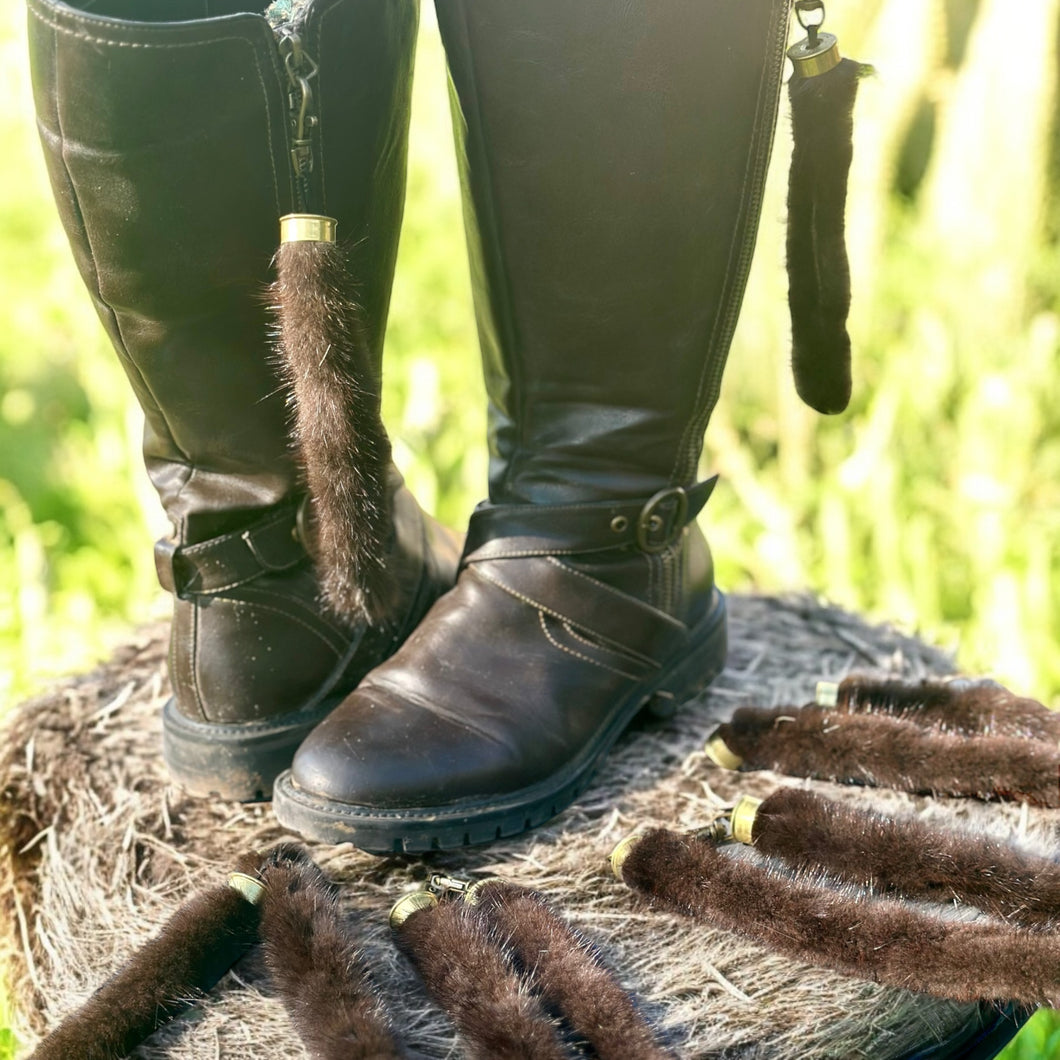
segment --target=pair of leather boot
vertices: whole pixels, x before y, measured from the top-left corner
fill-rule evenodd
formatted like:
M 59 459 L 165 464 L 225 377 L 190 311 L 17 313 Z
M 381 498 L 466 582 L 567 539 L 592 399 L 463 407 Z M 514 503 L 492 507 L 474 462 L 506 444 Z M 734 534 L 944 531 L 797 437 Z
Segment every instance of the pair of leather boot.
M 725 661 L 725 613 L 706 543 L 695 522 L 713 486 L 695 475 L 749 269 L 776 117 L 787 29 L 787 0 L 651 0 L 620 6 L 600 0 L 436 0 L 452 85 L 457 147 L 490 413 L 490 497 L 472 514 L 464 548 L 418 509 L 394 470 L 386 495 L 393 528 L 385 559 L 395 587 L 387 613 L 372 624 L 324 608 L 304 529 L 313 512 L 289 438 L 288 408 L 270 348 L 265 299 L 279 216 L 298 209 L 306 178 L 349 246 L 372 362 L 378 371 L 400 222 L 417 6 L 406 0 L 310 0 L 278 31 L 242 0 L 29 0 L 36 105 L 52 182 L 78 264 L 146 414 L 145 459 L 175 532 L 156 548 L 161 582 L 176 598 L 170 660 L 174 695 L 163 714 L 165 755 L 173 776 L 191 790 L 248 799 L 273 794 L 279 820 L 308 836 L 380 851 L 442 849 L 518 833 L 552 817 L 583 791 L 603 755 L 642 708 L 667 713 L 714 677 Z M 292 115 L 291 37 L 312 78 L 317 164 L 308 177 L 297 169 L 298 121 Z

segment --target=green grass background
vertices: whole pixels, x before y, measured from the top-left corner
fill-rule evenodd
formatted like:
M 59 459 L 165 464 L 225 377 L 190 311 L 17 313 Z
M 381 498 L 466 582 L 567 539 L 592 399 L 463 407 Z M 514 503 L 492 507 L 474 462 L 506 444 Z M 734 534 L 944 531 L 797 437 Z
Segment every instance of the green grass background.
M 708 430 L 703 466 L 724 476 L 706 515 L 721 584 L 731 589 L 812 589 L 850 608 L 901 624 L 954 648 L 965 669 L 992 673 L 1022 693 L 1060 704 L 1058 541 L 1060 502 L 1060 150 L 1056 82 L 1060 0 L 831 0 L 827 16 L 846 53 L 875 63 L 878 75 L 861 89 L 848 216 L 854 292 L 855 397 L 847 414 L 822 419 L 798 403 L 790 377 L 782 247 L 788 132 L 782 117 L 756 261 L 719 408 Z M 50 201 L 33 129 L 21 4 L 0 12 L 0 165 L 4 193 L 0 200 L 0 709 L 39 688 L 53 676 L 91 665 L 138 622 L 167 612 L 154 578 L 150 542 L 167 531 L 139 464 L 140 417 L 78 281 Z M 484 415 L 440 46 L 426 10 L 417 76 L 408 206 L 388 337 L 385 409 L 399 462 L 424 505 L 458 526 L 485 489 Z M 1005 1054 L 1019 1059 L 1060 1056 L 1060 1018 L 1043 1011 Z M 0 1059 L 13 1049 L 10 1033 L 0 1028 Z

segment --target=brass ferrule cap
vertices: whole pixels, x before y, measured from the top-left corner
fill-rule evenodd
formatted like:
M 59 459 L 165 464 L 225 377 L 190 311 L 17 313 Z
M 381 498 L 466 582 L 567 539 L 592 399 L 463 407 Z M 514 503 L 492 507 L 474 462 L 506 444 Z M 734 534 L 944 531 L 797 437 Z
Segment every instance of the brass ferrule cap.
M 624 838 L 618 843 L 609 856 L 610 867 L 616 879 L 623 882 L 622 870 L 624 863 L 635 845 L 641 838 L 640 834 L 635 833 Z
M 236 891 L 252 905 L 257 905 L 265 893 L 266 887 L 262 881 L 246 874 L 239 872 L 233 872 L 228 875 L 226 882 L 229 887 Z
M 838 66 L 842 58 L 839 51 L 837 38 L 831 33 L 819 32 L 816 46 L 811 47 L 808 38 L 798 42 L 788 49 L 787 54 L 795 69 L 796 75 L 805 78 L 812 78 L 826 73 Z
M 462 895 L 464 903 L 473 906 L 478 905 L 481 889 L 488 884 L 494 883 L 506 884 L 510 882 L 501 877 L 491 876 L 476 882 L 469 887 Z
M 289 214 L 280 218 L 280 243 L 301 242 L 322 242 L 335 243 L 337 234 L 337 219 L 328 216 L 313 214 Z
M 743 759 L 732 751 L 724 742 L 720 736 L 714 735 L 707 742 L 704 748 L 704 752 L 709 759 L 721 768 L 728 770 L 738 770 L 742 764 Z
M 745 795 L 739 799 L 732 811 L 730 819 L 731 832 L 734 839 L 746 845 L 751 845 L 753 841 L 753 828 L 758 810 L 764 800 L 759 798 Z
M 840 686 L 839 683 L 827 681 L 820 681 L 816 683 L 815 697 L 815 701 L 817 705 L 825 707 L 835 707 L 838 703 Z
M 439 904 L 438 897 L 426 891 L 416 891 L 403 896 L 396 901 L 389 912 L 388 919 L 389 925 L 392 930 L 397 930 L 414 914 L 422 910 L 433 908 Z

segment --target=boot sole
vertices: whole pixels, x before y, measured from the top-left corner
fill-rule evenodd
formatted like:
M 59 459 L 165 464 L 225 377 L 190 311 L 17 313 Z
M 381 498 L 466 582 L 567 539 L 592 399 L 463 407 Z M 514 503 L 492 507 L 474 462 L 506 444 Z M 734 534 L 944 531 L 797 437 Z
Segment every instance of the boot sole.
M 517 835 L 544 824 L 568 807 L 590 784 L 599 763 L 642 709 L 664 716 L 674 713 L 675 705 L 696 695 L 723 670 L 727 647 L 725 598 L 717 592 L 715 606 L 692 633 L 686 653 L 654 681 L 630 692 L 613 713 L 610 721 L 574 762 L 541 782 L 501 798 L 465 800 L 442 807 L 408 808 L 389 810 L 347 804 L 306 793 L 294 785 L 289 770 L 278 776 L 273 794 L 274 813 L 281 824 L 306 838 L 327 843 L 348 843 L 373 854 L 421 853 L 473 846 Z
M 312 729 L 337 706 L 342 697 L 331 697 L 311 709 L 275 717 L 266 722 L 224 724 L 194 721 L 179 713 L 172 697 L 162 710 L 162 736 L 163 756 L 171 778 L 191 795 L 248 802 L 269 800 L 276 777 L 289 766 L 297 748 Z

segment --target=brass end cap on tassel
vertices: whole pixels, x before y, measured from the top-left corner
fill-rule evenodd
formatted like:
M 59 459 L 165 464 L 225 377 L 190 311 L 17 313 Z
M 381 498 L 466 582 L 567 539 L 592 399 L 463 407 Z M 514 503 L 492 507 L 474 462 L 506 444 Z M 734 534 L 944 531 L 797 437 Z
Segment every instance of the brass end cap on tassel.
M 731 813 L 730 819 L 731 835 L 737 841 L 746 845 L 753 845 L 753 828 L 758 810 L 762 803 L 762 799 L 748 795 L 744 795 L 738 800 Z
M 840 64 L 842 58 L 838 46 L 838 41 L 835 35 L 825 32 L 818 32 L 815 41 L 807 38 L 794 44 L 788 49 L 787 54 L 794 67 L 796 77 L 811 78 L 827 73 Z
M 720 767 L 727 770 L 738 770 L 744 760 L 727 746 L 720 736 L 716 734 L 709 738 L 704 748 L 705 755 L 713 762 Z
M 396 931 L 414 914 L 422 910 L 433 908 L 439 904 L 439 898 L 427 891 L 420 890 L 407 894 L 398 899 L 391 908 L 388 915 L 388 922 L 391 929 Z
M 612 872 L 616 879 L 623 882 L 622 867 L 634 847 L 642 837 L 640 833 L 634 833 L 621 840 L 615 847 L 609 857 L 609 862 Z
M 325 215 L 296 213 L 286 215 L 280 218 L 280 244 L 294 242 L 318 242 L 335 243 L 337 236 L 337 219 Z
M 838 704 L 840 687 L 839 683 L 827 681 L 820 681 L 816 683 L 815 696 L 815 702 L 818 706 L 827 707 L 834 707 Z
M 480 900 L 481 890 L 487 885 L 491 883 L 506 885 L 510 882 L 501 877 L 495 876 L 491 876 L 475 882 L 463 892 L 462 896 L 463 900 L 467 905 L 476 906 Z
M 238 892 L 243 898 L 253 905 L 259 904 L 266 890 L 265 884 L 260 880 L 241 872 L 231 872 L 226 879 L 227 886 Z

